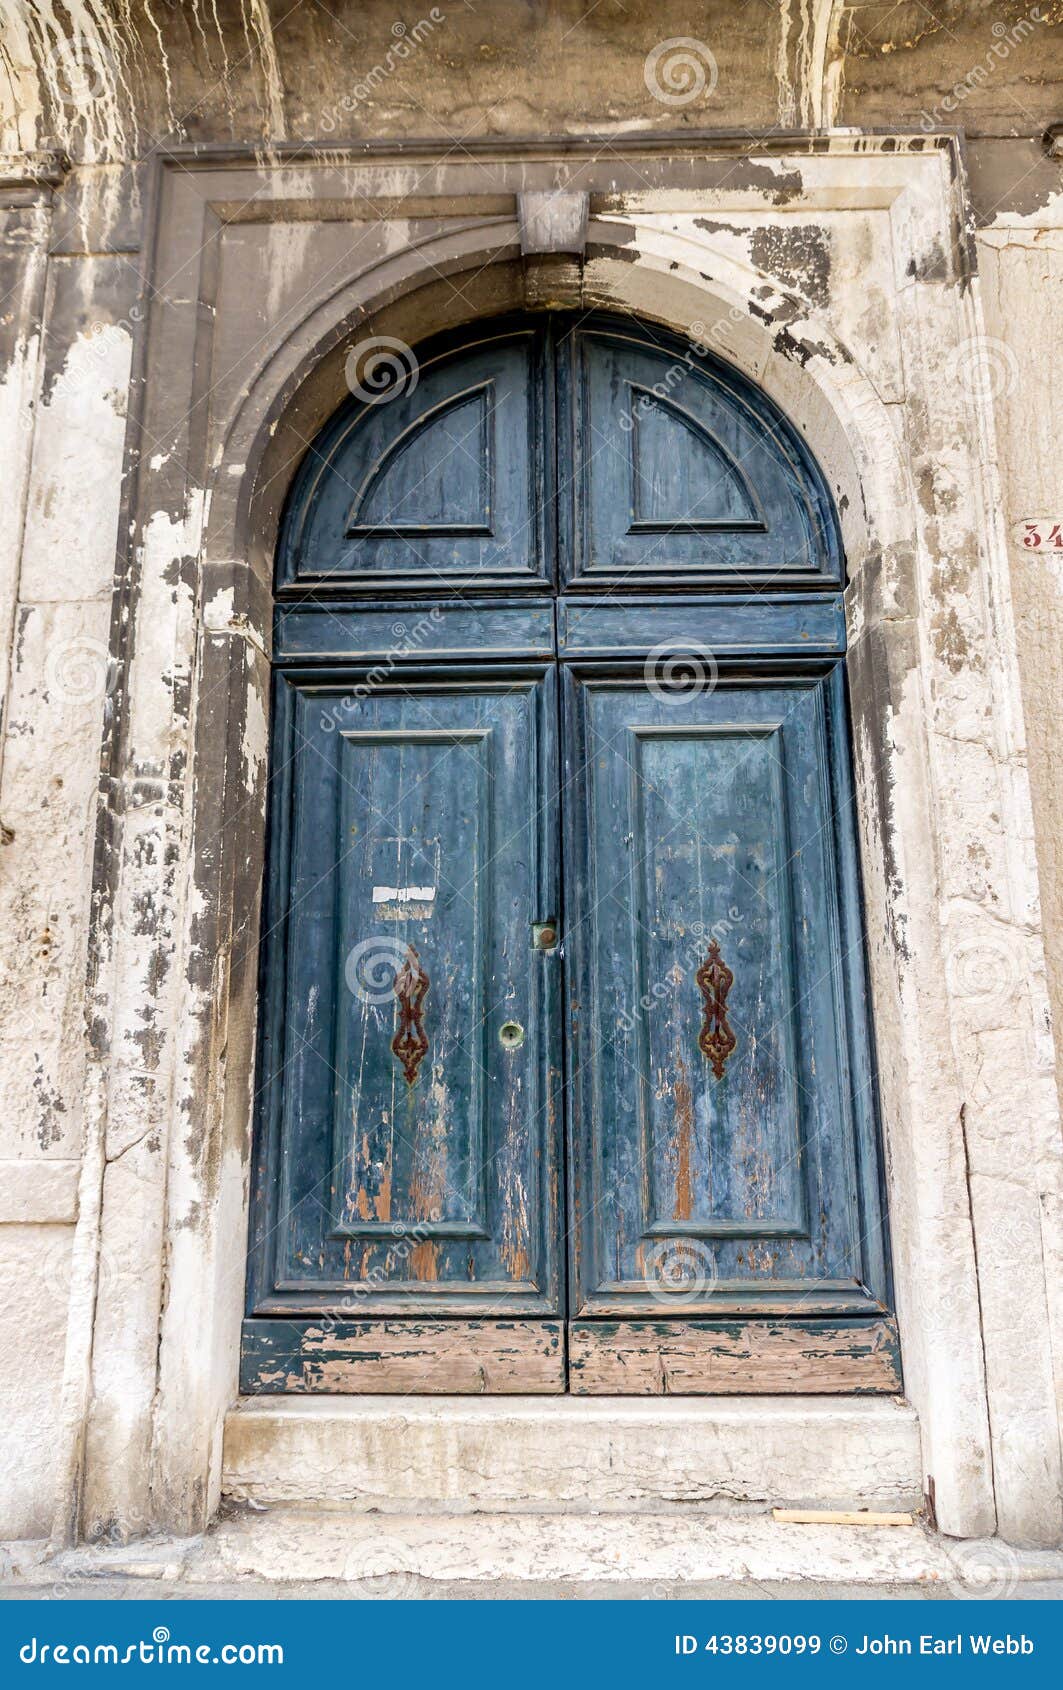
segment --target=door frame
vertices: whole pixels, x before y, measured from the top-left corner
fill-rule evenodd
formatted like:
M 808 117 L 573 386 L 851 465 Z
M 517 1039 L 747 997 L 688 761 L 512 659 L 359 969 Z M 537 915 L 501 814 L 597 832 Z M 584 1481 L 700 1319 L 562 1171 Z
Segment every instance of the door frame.
M 849 806 L 852 790 L 844 674 L 843 559 L 835 513 L 817 465 L 767 398 L 717 361 L 696 360 L 688 342 L 641 320 L 575 312 L 505 316 L 432 337 L 410 354 L 419 376 L 398 410 L 348 399 L 315 437 L 289 493 L 278 546 L 272 717 L 280 762 L 272 781 L 260 988 L 262 1011 L 248 1277 L 240 1378 L 244 1394 L 505 1393 L 898 1393 L 902 1387 L 899 1345 L 890 1299 L 887 1207 L 880 1154 L 873 1051 L 866 1005 L 862 903 Z M 561 951 L 528 955 L 553 1003 L 534 1040 L 554 1126 L 539 1194 L 555 1184 L 548 1159 L 558 1158 L 554 1227 L 564 1227 L 563 1284 L 551 1291 L 550 1215 L 541 1216 L 546 1284 L 539 1298 L 500 1295 L 492 1308 L 475 1284 L 429 1285 L 415 1298 L 400 1267 L 413 1248 L 408 1225 L 388 1252 L 403 1282 L 352 1280 L 344 1286 L 286 1283 L 275 1262 L 282 1169 L 299 1156 L 281 1052 L 289 1045 L 289 873 L 293 867 L 297 762 L 290 749 L 299 699 L 338 700 L 507 684 L 526 675 L 545 682 L 523 645 L 550 645 L 558 697 L 539 708 L 539 860 L 544 873 L 563 844 L 565 893 L 531 889 L 531 913 L 563 910 Z M 594 1017 L 593 979 L 574 905 L 593 879 L 579 805 L 591 802 L 582 780 L 559 779 L 562 756 L 582 767 L 583 702 L 598 685 L 645 679 L 645 662 L 670 630 L 669 649 L 698 651 L 711 642 L 722 688 L 772 685 L 815 690 L 824 714 L 819 780 L 828 819 L 832 953 L 841 1093 L 833 1156 L 852 1164 L 850 1197 L 860 1266 L 852 1286 L 843 1278 L 766 1288 L 753 1281 L 690 1305 L 652 1296 L 653 1282 L 609 1295 L 580 1289 L 590 1246 L 585 1204 L 597 1189 L 599 1111 L 590 1103 L 588 1029 Z M 654 589 L 642 577 L 596 588 L 582 559 L 596 481 L 586 475 L 580 425 L 584 356 L 672 382 L 700 363 L 706 380 L 686 402 L 710 393 L 753 450 L 760 493 L 804 514 L 803 551 L 775 574 L 764 572 L 764 551 L 774 563 L 779 537 L 756 538 L 747 581 L 739 564 L 724 575 L 702 528 L 688 577 Z M 426 579 L 405 578 L 403 532 L 385 538 L 401 569 L 384 600 L 371 595 L 381 579 L 342 549 L 348 488 L 367 486 L 399 442 L 440 411 L 439 392 L 466 395 L 477 369 L 491 371 L 517 342 L 528 344 L 526 491 L 538 508 L 531 568 L 517 578 L 480 567 L 483 540 L 463 537 L 470 561 L 441 563 Z M 462 608 L 437 596 L 452 581 L 462 591 Z M 426 374 L 437 377 L 426 412 L 423 395 Z M 576 1051 L 576 1080 L 559 1079 Z
M 838 503 L 851 579 L 847 598 L 857 797 L 907 1389 L 918 1410 L 940 1525 L 958 1536 L 1004 1529 L 1041 1543 L 1058 1530 L 1059 1432 L 1051 1374 L 1051 1308 L 1042 1269 L 1016 1283 L 1011 1242 L 1040 1239 L 1040 1176 L 1058 1128 L 1017 658 L 987 392 L 941 379 L 944 362 L 987 331 L 967 246 L 953 238 L 969 219 L 962 151 L 954 134 L 841 134 L 812 149 L 798 136 L 616 136 L 603 164 L 592 141 L 478 142 L 474 176 L 435 142 L 336 149 L 175 148 L 151 166 L 149 275 L 139 311 L 127 494 L 111 635 L 118 683 L 108 697 L 96 853 L 85 1159 L 74 1253 L 56 1539 L 104 1529 L 202 1531 L 219 1499 L 221 1426 L 236 1389 L 251 1114 L 272 566 L 280 504 L 305 440 L 337 405 L 352 334 L 392 334 L 411 344 L 439 324 L 549 300 L 631 310 L 713 343 L 801 422 Z M 296 164 L 302 229 L 349 217 L 353 198 L 380 204 L 369 229 L 381 244 L 310 288 L 297 266 L 277 271 L 286 299 L 273 334 L 241 328 L 262 260 L 253 241 L 286 231 Z M 831 274 L 812 309 L 793 279 L 737 255 L 777 207 L 811 225 L 829 214 L 865 242 L 882 306 L 872 314 Z M 593 196 L 586 246 L 567 256 L 523 250 L 517 196 L 566 182 Z M 1008 1051 L 984 1047 L 982 1015 L 951 960 L 964 945 L 997 945 L 1006 927 L 1015 983 Z M 938 845 L 970 837 L 972 779 L 1006 825 L 982 871 L 983 906 L 963 901 L 968 879 Z M 1001 1119 L 1022 1118 L 1031 1154 L 1008 1168 L 1015 1200 L 1005 1226 L 991 1176 Z M 947 441 L 952 498 L 944 528 L 924 513 L 914 483 L 930 485 Z M 437 202 L 434 221 L 389 226 L 402 187 Z M 207 403 L 219 345 L 244 348 L 237 381 Z M 968 572 L 949 574 L 948 535 L 962 514 Z M 153 1005 L 151 1084 L 140 1072 L 143 1004 Z M 219 294 L 222 251 L 248 284 Z M 703 224 L 723 211 L 734 234 L 721 244 Z M 941 616 L 970 636 L 942 652 Z M 963 741 L 936 729 L 943 714 L 970 726 Z M 158 910 L 156 945 L 144 942 L 143 908 Z M 157 679 L 164 649 L 181 685 Z

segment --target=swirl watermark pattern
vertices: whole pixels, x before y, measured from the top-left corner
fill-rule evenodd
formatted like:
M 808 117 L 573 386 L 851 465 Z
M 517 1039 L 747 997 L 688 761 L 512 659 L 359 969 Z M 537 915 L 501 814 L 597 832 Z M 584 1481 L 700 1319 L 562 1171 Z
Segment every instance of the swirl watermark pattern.
M 370 336 L 356 343 L 347 354 L 344 367 L 346 383 L 351 394 L 364 403 L 375 404 L 389 402 L 402 395 L 412 394 L 419 383 L 419 366 L 412 347 L 394 336 Z
M 959 942 L 949 951 L 946 962 L 946 973 L 950 988 L 954 995 L 972 1003 L 1003 1002 L 1017 986 L 1021 977 L 1021 963 L 1013 945 L 1002 937 L 973 937 Z
M 999 1540 L 963 1542 L 949 1547 L 949 1559 L 954 1571 L 947 1581 L 950 1592 L 956 1599 L 985 1600 L 1004 1600 L 1013 1596 L 1019 1581 L 1019 1559 L 1014 1549 Z
M 88 42 L 61 35 L 50 45 L 43 68 L 49 75 L 49 88 L 57 95 L 62 105 L 75 112 L 83 112 L 92 102 L 105 98 L 114 87 L 117 79 L 117 68 L 112 55 L 102 40 L 97 37 L 90 50 Z
M 396 979 L 406 960 L 407 944 L 387 935 L 372 935 L 358 942 L 349 952 L 345 960 L 344 977 L 349 991 L 362 1002 L 377 1006 L 393 1001 Z
M 675 37 L 659 42 L 647 56 L 644 65 L 644 80 L 649 93 L 661 103 L 670 107 L 683 107 L 700 98 L 709 98 L 715 90 L 719 75 L 717 61 L 707 44 L 692 37 Z
M 658 643 L 644 660 L 643 677 L 650 694 L 660 702 L 670 706 L 682 705 L 714 691 L 718 681 L 718 665 L 713 653 L 707 648 L 670 640 Z
M 45 665 L 46 684 L 49 695 L 73 703 L 78 703 L 101 699 L 113 690 L 115 679 L 106 645 L 88 636 L 78 636 L 50 647 Z
M 367 1582 L 372 1587 L 364 1591 L 356 1589 L 354 1594 L 375 1599 L 399 1600 L 412 1597 L 417 1578 L 407 1546 L 393 1538 L 379 1537 L 368 1543 L 359 1545 L 345 1555 L 341 1578 L 357 1586 Z
M 699 1301 L 710 1291 L 717 1278 L 715 1260 L 709 1247 L 700 1239 L 676 1238 L 661 1241 L 647 1251 L 644 1260 L 644 1277 L 651 1297 L 655 1302 L 671 1308 Z
M 1018 378 L 1019 368 L 1016 354 L 1006 343 L 988 336 L 972 336 L 959 343 L 950 354 L 948 361 L 948 375 L 950 382 L 977 400 L 1002 398 L 1011 392 Z

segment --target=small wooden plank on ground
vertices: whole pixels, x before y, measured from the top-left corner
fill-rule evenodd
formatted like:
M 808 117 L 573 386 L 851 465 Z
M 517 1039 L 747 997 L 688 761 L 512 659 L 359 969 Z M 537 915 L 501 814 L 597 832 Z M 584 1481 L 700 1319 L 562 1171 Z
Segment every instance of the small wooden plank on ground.
M 908 1526 L 914 1525 L 914 1515 L 909 1512 L 882 1512 L 866 1510 L 830 1510 L 773 1508 L 773 1519 L 780 1523 L 834 1525 Z

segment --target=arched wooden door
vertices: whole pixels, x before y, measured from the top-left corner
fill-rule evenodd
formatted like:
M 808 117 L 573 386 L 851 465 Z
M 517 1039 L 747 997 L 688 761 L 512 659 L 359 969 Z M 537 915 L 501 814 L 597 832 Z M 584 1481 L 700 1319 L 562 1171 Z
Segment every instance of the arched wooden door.
M 312 444 L 291 493 L 279 550 L 269 862 L 263 953 L 261 1058 L 243 1383 L 247 1391 L 894 1391 L 900 1383 L 888 1283 L 847 742 L 841 560 L 831 500 L 795 429 L 734 370 L 628 319 L 541 316 L 494 323 L 423 348 L 403 381 L 353 398 Z

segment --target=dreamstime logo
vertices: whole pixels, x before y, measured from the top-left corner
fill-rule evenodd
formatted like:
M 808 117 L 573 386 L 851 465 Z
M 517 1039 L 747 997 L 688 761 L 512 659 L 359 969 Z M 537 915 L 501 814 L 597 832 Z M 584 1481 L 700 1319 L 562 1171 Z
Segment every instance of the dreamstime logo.
M 65 1226 L 48 1230 L 54 1234 L 41 1247 L 34 1261 L 34 1277 L 48 1303 L 64 1307 L 71 1293 L 72 1273 L 72 1230 Z M 101 1249 L 96 1258 L 96 1295 L 101 1301 L 115 1290 L 122 1291 L 132 1281 L 127 1266 L 118 1260 L 109 1249 Z M 0 1269 L 0 1292 L 14 1293 L 16 1285 L 7 1283 L 8 1276 Z
M 688 938 L 672 966 L 638 999 L 633 1009 L 624 1008 L 617 1017 L 617 1030 L 621 1033 L 628 1033 L 634 1028 L 639 1018 L 650 1015 L 664 999 L 672 999 L 676 991 L 683 988 L 690 976 L 705 959 L 707 942 L 714 941 L 719 945 L 744 922 L 744 917 L 740 907 L 733 905 L 728 908 L 726 915 L 714 921 L 708 929 L 703 921 L 695 921 L 691 925 Z
M 320 124 L 325 133 L 336 129 L 339 113 L 350 113 L 366 102 L 370 102 L 384 83 L 438 27 L 446 21 L 446 15 L 437 7 L 433 6 L 427 17 L 420 18 L 411 28 L 402 20 L 396 20 L 391 27 L 392 40 L 382 60 L 373 66 L 335 106 L 321 113 Z
M 644 661 L 643 674 L 648 690 L 657 700 L 670 706 L 679 705 L 714 691 L 718 681 L 718 665 L 713 653 L 706 648 L 675 641 L 664 641 L 655 646 Z
M 408 1261 L 415 1251 L 432 1240 L 433 1228 L 445 1217 L 442 1208 L 437 1205 L 424 1218 L 411 1222 L 395 1221 L 389 1224 L 393 1243 L 388 1244 L 386 1261 L 374 1263 L 360 1282 L 350 1285 L 340 1300 L 329 1304 L 325 1312 L 314 1321 L 324 1335 L 332 1334 L 342 1322 L 350 1319 L 365 1301 L 392 1282 L 395 1268 Z M 354 1202 L 348 1197 L 348 1214 L 351 1221 L 356 1218 Z
M 373 404 L 388 402 L 403 394 L 413 394 L 419 381 L 419 366 L 413 350 L 402 340 L 389 336 L 371 336 L 355 344 L 348 353 L 345 362 L 345 381 L 352 395 L 363 402 Z
M 372 694 L 376 687 L 384 685 L 392 678 L 401 659 L 416 654 L 442 622 L 444 613 L 438 606 L 434 606 L 424 615 L 420 616 L 412 628 L 400 620 L 392 624 L 391 632 L 396 641 L 402 642 L 388 649 L 357 684 L 330 708 L 322 711 L 319 721 L 322 732 L 329 733 L 336 731 L 341 716 L 355 705 Z
M 385 1537 L 354 1547 L 344 1558 L 342 1576 L 345 1581 L 354 1584 L 371 1583 L 372 1588 L 364 1591 L 358 1590 L 356 1594 L 379 1599 L 400 1600 L 412 1596 L 417 1577 L 407 1545 L 393 1539 Z
M 1020 965 L 1013 946 L 1002 938 L 975 937 L 958 942 L 949 952 L 946 964 L 947 976 L 952 993 L 973 1003 L 1005 999 L 1017 984 L 1020 977 Z
M 993 41 L 983 56 L 933 109 L 921 112 L 921 127 L 925 133 L 941 127 L 971 95 L 988 84 L 1000 64 L 1006 62 L 1014 51 L 1035 33 L 1036 26 L 1051 21 L 1042 15 L 1039 6 L 1032 6 L 1028 13 L 1011 26 L 1001 20 L 995 21 L 992 26 Z
M 709 98 L 716 88 L 718 80 L 718 64 L 713 54 L 705 43 L 695 38 L 679 37 L 661 41 L 647 56 L 644 66 L 644 80 L 649 93 L 661 103 L 673 107 L 682 107 L 701 97 Z
M 104 643 L 87 636 L 78 636 L 70 640 L 51 646 L 44 666 L 48 694 L 74 703 L 103 698 L 113 690 L 115 678 Z
M 150 1641 L 145 1638 L 122 1645 L 112 1642 L 65 1642 L 56 1644 L 33 1637 L 19 1649 L 19 1659 L 25 1665 L 64 1665 L 115 1666 L 131 1664 L 188 1665 L 284 1665 L 283 1645 L 272 1643 L 174 1643 L 168 1626 L 160 1625 L 153 1628 Z
M 396 977 L 406 962 L 407 944 L 386 935 L 373 935 L 357 943 L 347 955 L 344 971 L 345 980 L 349 991 L 363 1002 L 379 1006 L 393 1000 Z
M 45 68 L 51 70 L 50 84 L 63 105 L 81 112 L 91 103 L 103 97 L 115 84 L 116 70 L 112 54 L 99 42 L 91 54 L 86 44 L 61 35 L 51 46 L 46 56 Z
M 953 1571 L 947 1582 L 950 1591 L 955 1599 L 990 1600 L 1008 1599 L 1013 1596 L 1019 1581 L 1019 1561 L 1014 1550 L 1002 1542 L 992 1541 L 962 1543 L 949 1548 L 949 1558 Z
M 988 336 L 972 336 L 959 343 L 949 356 L 948 371 L 951 382 L 977 400 L 1002 397 L 1010 393 L 1018 377 L 1018 360 L 1013 350 L 1002 341 Z
M 679 1238 L 664 1240 L 654 1246 L 645 1256 L 644 1275 L 651 1297 L 656 1302 L 671 1307 L 692 1303 L 703 1298 L 716 1281 L 717 1271 L 714 1259 L 707 1245 L 696 1239 Z

